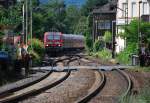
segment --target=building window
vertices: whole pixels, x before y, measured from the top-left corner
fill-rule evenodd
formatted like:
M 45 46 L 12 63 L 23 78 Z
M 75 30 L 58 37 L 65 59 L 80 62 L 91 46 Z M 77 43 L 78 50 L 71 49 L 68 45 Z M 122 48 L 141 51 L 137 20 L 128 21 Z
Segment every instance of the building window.
M 105 20 L 105 29 L 110 29 L 110 21 L 109 20 Z
M 110 20 L 101 20 L 99 21 L 98 22 L 98 29 L 110 29 L 110 27 L 111 29 Z
M 123 9 L 122 13 L 122 17 L 125 17 L 125 12 L 127 7 L 127 3 L 122 3 L 122 11 Z
M 105 25 L 104 20 L 100 20 L 98 23 L 98 29 L 105 29 Z
M 136 13 L 137 9 L 136 4 L 135 2 L 132 2 L 131 12 L 131 16 L 134 17 L 138 16 L 137 15 L 137 11 Z
M 149 9 L 148 8 L 148 3 L 147 2 L 143 2 L 143 15 L 146 14 L 148 14 Z

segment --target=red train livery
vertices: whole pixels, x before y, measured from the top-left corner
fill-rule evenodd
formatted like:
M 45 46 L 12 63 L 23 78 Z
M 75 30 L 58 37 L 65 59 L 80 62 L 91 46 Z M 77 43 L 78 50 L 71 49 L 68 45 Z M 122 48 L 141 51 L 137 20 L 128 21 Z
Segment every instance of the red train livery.
M 48 52 L 52 52 L 64 50 L 75 49 L 83 49 L 84 47 L 84 36 L 80 35 L 68 34 L 63 34 L 60 32 L 46 32 L 44 35 L 44 45 L 47 53 Z

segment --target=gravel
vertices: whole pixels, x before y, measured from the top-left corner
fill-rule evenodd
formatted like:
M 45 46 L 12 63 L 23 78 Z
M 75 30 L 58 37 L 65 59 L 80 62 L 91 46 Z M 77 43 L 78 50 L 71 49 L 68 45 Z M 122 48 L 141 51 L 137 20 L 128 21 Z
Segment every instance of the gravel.
M 68 79 L 57 86 L 51 89 L 50 89 L 39 95 L 29 98 L 28 99 L 21 102 L 19 103 L 71 103 L 75 101 L 81 97 L 86 95 L 88 92 L 88 91 L 92 86 L 95 80 L 95 75 L 94 71 L 90 70 L 79 70 L 81 71 L 72 72 L 70 77 Z
M 133 87 L 132 90 L 133 94 L 136 94 L 140 92 L 141 89 L 142 91 L 142 88 L 149 87 L 150 87 L 150 72 L 140 72 L 130 71 L 126 71 L 130 76 L 131 79 L 133 83 Z
M 47 74 L 48 72 L 43 73 L 45 72 L 38 72 L 35 74 L 33 74 L 29 76 L 26 78 L 20 80 L 13 83 L 7 84 L 1 87 L 0 88 L 0 94 L 2 94 L 2 93 L 15 88 L 20 87 L 27 84 L 39 79 Z
M 127 85 L 126 81 L 125 83 L 125 78 L 118 73 L 119 72 L 113 71 L 108 71 L 104 72 L 106 76 L 106 83 L 104 87 L 100 93 L 92 99 L 89 103 L 119 103 L 117 102 L 122 93 L 124 93 L 127 88 L 126 84 Z

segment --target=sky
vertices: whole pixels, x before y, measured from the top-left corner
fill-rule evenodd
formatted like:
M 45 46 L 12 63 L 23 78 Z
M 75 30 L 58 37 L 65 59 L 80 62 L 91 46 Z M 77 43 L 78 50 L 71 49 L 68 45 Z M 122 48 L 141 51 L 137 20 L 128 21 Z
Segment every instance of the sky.
M 64 0 L 67 5 L 73 5 L 82 6 L 84 4 L 86 0 Z M 45 3 L 49 0 L 40 0 L 40 2 Z

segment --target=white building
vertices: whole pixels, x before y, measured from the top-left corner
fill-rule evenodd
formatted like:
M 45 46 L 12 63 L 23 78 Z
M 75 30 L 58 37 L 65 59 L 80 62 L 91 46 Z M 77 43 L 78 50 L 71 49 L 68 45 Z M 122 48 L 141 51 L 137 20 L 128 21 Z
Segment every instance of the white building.
M 150 15 L 150 0 L 118 0 L 117 9 L 118 7 L 117 12 L 116 20 L 117 30 L 118 35 L 120 32 L 124 32 L 120 29 L 119 30 L 119 26 L 126 25 L 124 24 L 130 23 L 130 21 L 134 18 L 138 18 L 139 16 L 139 9 L 140 11 L 140 16 L 145 15 Z M 126 44 L 124 39 L 122 39 L 119 37 L 117 37 L 116 40 L 117 44 L 116 45 L 116 50 L 117 54 L 119 52 L 125 48 L 125 44 Z M 150 22 L 150 17 L 149 20 Z M 141 1 L 143 2 L 140 2 Z

